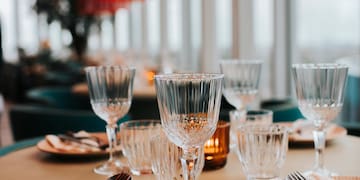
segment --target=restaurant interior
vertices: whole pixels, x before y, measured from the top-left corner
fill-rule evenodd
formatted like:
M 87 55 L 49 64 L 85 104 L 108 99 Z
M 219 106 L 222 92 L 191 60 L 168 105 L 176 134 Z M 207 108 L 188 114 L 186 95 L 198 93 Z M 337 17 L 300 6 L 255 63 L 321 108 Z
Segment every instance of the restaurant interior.
M 125 174 L 130 175 L 121 178 L 170 180 L 169 176 L 160 177 L 153 164 L 149 174 L 134 170 L 125 145 L 121 145 L 123 162 L 130 162 L 130 171 L 122 169 L 109 174 L 94 167 L 107 159 L 110 150 L 109 164 L 116 155 L 116 137 L 121 137 L 118 143 L 126 145 L 125 124 L 139 120 L 159 120 L 164 127 L 169 119 L 175 118 L 168 113 L 180 113 L 183 109 L 170 110 L 184 104 L 185 109 L 208 103 L 207 118 L 215 114 L 216 123 L 204 146 L 199 149 L 185 146 L 190 140 L 179 143 L 170 130 L 164 130 L 169 139 L 183 150 L 181 175 L 172 179 L 249 179 L 254 179 L 245 163 L 240 135 L 232 137 L 234 111 L 244 110 L 246 119 L 261 110 L 271 111 L 271 125 L 280 124 L 290 128 L 285 155 L 277 152 L 279 156 L 287 156 L 279 166 L 282 179 L 303 179 L 291 177 L 291 172 L 304 172 L 309 179 L 323 179 L 305 173 L 315 164 L 314 172 L 326 174 L 333 179 L 350 177 L 360 180 L 360 160 L 357 154 L 360 150 L 360 1 L 313 0 L 0 0 L 0 179 L 18 179 L 23 176 L 32 179 L 104 179 Z M 99 79 L 110 75 L 101 73 L 124 71 L 135 68 L 134 75 L 125 87 L 113 90 L 130 92 L 128 109 L 122 114 L 112 123 L 101 114 L 110 112 L 97 112 L 95 101 L 101 91 L 108 93 L 110 85 L 103 89 L 96 87 L 96 83 L 103 85 Z M 111 149 L 98 152 L 70 152 L 56 148 L 49 136 L 74 135 L 83 132 L 89 135 L 101 134 Z M 304 108 L 304 96 L 308 96 L 306 90 L 317 88 L 321 86 L 318 91 L 327 93 L 323 87 L 331 90 L 332 104 L 325 106 L 341 108 L 325 110 L 322 116 L 308 115 L 311 110 Z M 216 96 L 215 105 L 210 102 L 195 103 L 198 96 L 192 95 L 193 101 L 180 95 L 189 82 L 195 94 L 198 86 L 214 86 L 206 79 L 209 74 L 223 75 L 223 84 L 219 89 L 220 95 L 204 88 L 201 95 L 208 93 L 203 99 L 211 98 L 213 92 Z M 226 95 L 232 72 L 241 79 L 250 78 L 256 79 L 256 93 L 251 97 L 235 102 L 239 97 Z M 227 134 L 226 146 L 228 150 L 221 165 L 212 162 L 207 153 L 211 146 L 220 142 L 210 140 L 220 133 L 220 122 L 230 124 Z M 301 70 L 303 64 L 310 64 L 327 70 L 323 75 Z M 199 157 L 185 158 L 191 152 L 205 155 L 205 165 L 198 170 Z M 118 135 L 112 140 L 110 125 L 120 126 Z M 187 139 L 201 139 L 204 134 L 186 134 Z M 13 176 L 20 168 L 31 168 L 18 177 Z M 177 82 L 181 78 L 170 75 L 185 75 L 184 85 Z M 347 69 L 342 82 L 340 78 L 342 65 Z M 250 63 L 245 67 L 240 67 L 235 61 Z M 338 174 L 329 173 L 324 167 L 324 159 L 327 167 Z M 145 141 L 150 141 L 150 133 L 142 136 Z M 254 70 L 251 66 L 261 64 L 261 68 Z M 326 81 L 326 86 L 319 85 L 320 79 Z M 241 85 L 249 86 L 250 80 Z M 321 155 L 326 145 L 325 156 Z M 253 153 L 266 154 L 257 150 Z M 240 133 L 240 127 L 233 133 Z M 317 100 L 323 97 L 311 97 Z

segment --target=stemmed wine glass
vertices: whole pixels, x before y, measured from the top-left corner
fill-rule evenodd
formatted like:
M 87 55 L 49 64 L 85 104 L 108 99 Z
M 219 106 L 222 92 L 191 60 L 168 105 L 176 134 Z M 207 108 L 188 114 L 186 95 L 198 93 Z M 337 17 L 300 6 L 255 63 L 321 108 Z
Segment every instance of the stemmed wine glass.
M 94 172 L 98 174 L 107 175 L 112 175 L 123 170 L 123 165 L 118 159 L 114 157 L 114 149 L 117 145 L 116 133 L 117 131 L 117 121 L 128 113 L 131 103 L 133 91 L 133 84 L 135 73 L 135 68 L 123 66 L 100 66 L 96 67 L 86 67 L 85 69 L 87 81 L 89 89 L 90 100 L 94 113 L 107 123 L 106 130 L 109 143 L 109 158 L 107 162 L 95 168 Z
M 258 92 L 259 82 L 261 73 L 262 61 L 258 60 L 245 60 L 232 59 L 228 60 L 224 60 L 220 61 L 220 71 L 224 74 L 224 78 L 223 93 L 226 100 L 237 109 L 232 112 L 236 113 L 236 118 L 230 118 L 231 123 L 230 130 L 231 143 L 230 144 L 231 149 L 235 148 L 236 141 L 235 130 L 246 115 L 246 108 L 255 98 Z
M 220 63 L 220 69 L 224 76 L 224 96 L 228 102 L 232 105 L 238 110 L 245 109 L 247 105 L 251 103 L 255 98 L 258 91 L 262 61 L 258 60 L 221 60 Z
M 222 91 L 222 86 L 223 74 L 203 74 L 192 73 L 188 74 L 173 74 L 155 75 L 155 85 L 162 126 L 169 140 L 178 146 L 182 148 L 183 152 L 181 159 L 184 180 L 195 180 L 197 177 L 194 167 L 198 162 L 197 154 L 200 152 L 199 149 L 204 146 L 205 142 L 212 136 L 216 129 L 217 125 L 220 107 Z
M 326 132 L 326 127 L 330 121 L 334 120 L 340 111 L 343 105 L 344 93 L 344 89 L 346 82 L 348 70 L 347 66 L 339 64 L 293 64 L 292 69 L 298 102 L 301 113 L 308 119 L 313 121 L 315 128 L 313 132 L 316 153 L 315 166 L 312 170 L 305 173 L 305 174 L 310 175 L 315 174 L 322 177 L 328 177 L 332 175 L 324 166 L 324 157 L 323 153 L 325 148 Z

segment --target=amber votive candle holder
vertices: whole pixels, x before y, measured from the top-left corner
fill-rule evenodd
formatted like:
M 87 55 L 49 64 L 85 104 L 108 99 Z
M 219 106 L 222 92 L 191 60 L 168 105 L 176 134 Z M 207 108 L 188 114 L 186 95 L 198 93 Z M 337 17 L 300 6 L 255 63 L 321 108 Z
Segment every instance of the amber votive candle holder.
M 227 161 L 227 156 L 229 152 L 229 141 L 230 123 L 225 121 L 219 121 L 217 125 L 217 128 L 215 132 L 211 138 L 204 143 L 204 147 L 205 161 L 204 170 L 212 170 L 221 168 L 225 166 Z

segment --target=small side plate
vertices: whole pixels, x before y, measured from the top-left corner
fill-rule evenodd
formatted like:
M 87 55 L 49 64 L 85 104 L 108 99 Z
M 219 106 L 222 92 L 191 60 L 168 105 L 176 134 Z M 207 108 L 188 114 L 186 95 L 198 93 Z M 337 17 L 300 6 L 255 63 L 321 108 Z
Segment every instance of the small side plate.
M 108 155 L 108 151 L 103 150 L 101 151 L 90 151 L 86 152 L 72 151 L 65 151 L 59 150 L 55 148 L 49 143 L 44 139 L 37 143 L 37 147 L 40 151 L 51 154 L 55 155 L 68 156 L 104 156 Z M 106 138 L 106 133 L 89 133 L 93 136 L 95 136 L 102 139 L 102 140 L 107 141 Z

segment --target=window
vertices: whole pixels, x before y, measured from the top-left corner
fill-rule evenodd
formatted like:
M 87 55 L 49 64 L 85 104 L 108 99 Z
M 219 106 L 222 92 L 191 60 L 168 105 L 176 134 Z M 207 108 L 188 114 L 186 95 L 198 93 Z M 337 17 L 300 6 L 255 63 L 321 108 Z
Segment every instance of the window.
M 2 42 L 4 58 L 8 60 L 13 60 L 14 62 L 17 57 L 16 43 L 17 44 L 15 25 L 16 23 L 15 16 L 15 11 L 14 13 L 15 7 L 15 1 L 9 0 L 0 0 L 0 5 L 1 3 L 0 10 L 0 19 L 2 34 Z
M 296 44 L 298 56 L 295 62 L 316 61 L 332 61 L 339 58 L 360 53 L 360 1 L 356 0 L 336 1 L 338 0 L 320 0 L 316 1 L 306 0 L 299 0 L 294 1 L 296 9 L 295 10 L 295 25 L 296 31 L 294 39 Z
M 113 21 L 109 18 L 101 23 L 101 33 L 98 25 L 90 26 L 89 45 L 91 52 L 103 48 L 107 50 L 116 49 L 122 52 L 130 51 L 141 58 L 141 54 L 145 52 L 155 63 L 161 63 L 165 59 L 170 59 L 178 71 L 218 71 L 217 60 L 225 58 L 255 58 L 265 60 L 261 85 L 261 97 L 266 98 L 290 96 L 290 90 L 289 65 L 294 62 L 333 60 L 341 57 L 360 53 L 360 1 L 356 0 L 339 1 L 335 0 L 297 0 L 293 1 L 283 0 L 149 0 L 143 3 L 138 1 L 128 9 L 118 10 Z M 39 43 L 46 35 L 50 39 L 51 47 L 55 50 L 61 49 L 69 40 L 69 32 L 64 32 L 59 24 L 55 22 L 49 25 L 47 29 L 40 28 L 45 18 L 37 15 L 32 8 L 35 0 L 16 1 L 10 0 L 1 0 L 0 12 L 3 34 L 4 57 L 9 61 L 17 60 L 17 46 L 25 49 L 28 54 L 36 52 L 39 48 Z M 203 42 L 209 42 L 215 44 L 212 46 Z M 110 34 L 115 34 L 113 38 Z

